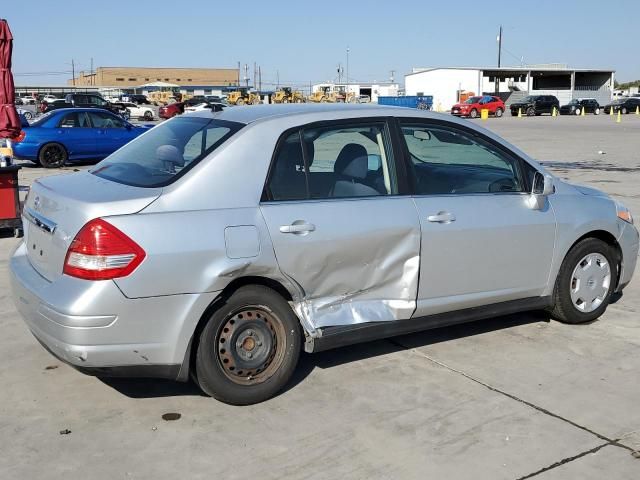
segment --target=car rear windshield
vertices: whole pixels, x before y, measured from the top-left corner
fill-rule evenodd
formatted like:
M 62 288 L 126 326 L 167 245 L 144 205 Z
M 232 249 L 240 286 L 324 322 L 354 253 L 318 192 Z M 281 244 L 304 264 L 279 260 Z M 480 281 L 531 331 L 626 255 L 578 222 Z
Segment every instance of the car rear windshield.
M 118 150 L 96 165 L 91 171 L 94 175 L 119 183 L 142 187 L 161 187 L 171 183 L 184 174 L 243 127 L 243 124 L 201 117 L 186 116 L 176 118 L 156 126 L 143 135 Z

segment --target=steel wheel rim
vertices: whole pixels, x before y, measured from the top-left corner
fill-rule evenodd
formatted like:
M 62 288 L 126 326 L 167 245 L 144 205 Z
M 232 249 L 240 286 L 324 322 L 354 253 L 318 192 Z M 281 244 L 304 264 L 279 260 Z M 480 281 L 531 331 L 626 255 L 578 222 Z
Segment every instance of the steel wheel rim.
M 577 264 L 573 271 L 570 281 L 570 294 L 573 305 L 577 310 L 584 313 L 588 313 L 592 312 L 601 306 L 605 300 L 610 288 L 612 275 L 611 266 L 605 256 L 599 253 L 590 253 L 582 258 Z
M 264 306 L 248 306 L 240 309 L 227 316 L 218 333 L 216 340 L 215 354 L 218 362 L 227 378 L 237 384 L 244 385 L 254 385 L 262 383 L 272 377 L 280 367 L 284 359 L 285 345 L 285 331 L 282 323 L 271 310 Z
M 54 166 L 61 164 L 63 157 L 63 153 L 62 148 L 56 145 L 51 145 L 45 148 L 43 155 L 46 164 Z

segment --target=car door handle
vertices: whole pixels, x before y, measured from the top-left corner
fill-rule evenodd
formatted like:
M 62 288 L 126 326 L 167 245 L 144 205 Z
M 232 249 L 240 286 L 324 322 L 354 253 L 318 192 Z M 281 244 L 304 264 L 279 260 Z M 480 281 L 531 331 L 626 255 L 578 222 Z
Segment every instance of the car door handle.
M 307 223 L 294 223 L 290 225 L 284 225 L 279 227 L 279 231 L 282 233 L 286 233 L 301 234 L 312 232 L 316 229 L 315 225 Z
M 439 223 L 448 223 L 452 222 L 456 220 L 456 217 L 452 214 L 448 212 L 441 211 L 434 215 L 431 215 L 427 217 L 428 222 Z

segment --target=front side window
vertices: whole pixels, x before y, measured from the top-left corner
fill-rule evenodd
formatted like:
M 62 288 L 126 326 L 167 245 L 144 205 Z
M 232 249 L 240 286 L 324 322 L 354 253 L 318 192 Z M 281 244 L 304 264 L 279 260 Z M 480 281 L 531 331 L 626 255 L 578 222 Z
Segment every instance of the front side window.
M 433 126 L 402 124 L 402 132 L 410 156 L 411 168 L 409 173 L 413 174 L 416 194 L 421 195 L 509 193 L 522 191 L 517 161 L 513 159 L 489 143 L 480 138 L 457 130 L 439 126 Z
M 348 198 L 389 195 L 397 193 L 397 180 L 385 123 L 372 123 L 310 128 L 294 132 L 281 141 L 275 155 L 268 187 L 268 192 L 270 200 L 286 200 Z
M 180 117 L 157 126 L 115 152 L 94 167 L 90 172 L 98 176 L 123 184 L 144 187 L 158 187 L 170 184 L 207 156 L 243 127 L 243 124 L 197 117 Z

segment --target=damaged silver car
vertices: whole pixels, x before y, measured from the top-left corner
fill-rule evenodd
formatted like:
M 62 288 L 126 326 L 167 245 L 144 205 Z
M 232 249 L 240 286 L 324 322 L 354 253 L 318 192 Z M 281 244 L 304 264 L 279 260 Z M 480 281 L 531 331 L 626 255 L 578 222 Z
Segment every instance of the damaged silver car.
M 452 117 L 400 108 L 344 105 L 285 105 L 249 107 L 187 114 L 158 125 L 88 171 L 44 178 L 34 183 L 24 207 L 25 237 L 10 261 L 15 302 L 32 333 L 55 356 L 86 373 L 97 375 L 154 376 L 186 381 L 192 376 L 207 394 L 231 404 L 251 404 L 274 396 L 290 379 L 302 350 L 315 352 L 359 342 L 532 309 L 547 309 L 555 319 L 570 323 L 589 322 L 603 314 L 614 293 L 622 291 L 632 277 L 638 253 L 638 235 L 629 210 L 599 191 L 562 182 L 518 149 L 478 126 Z

